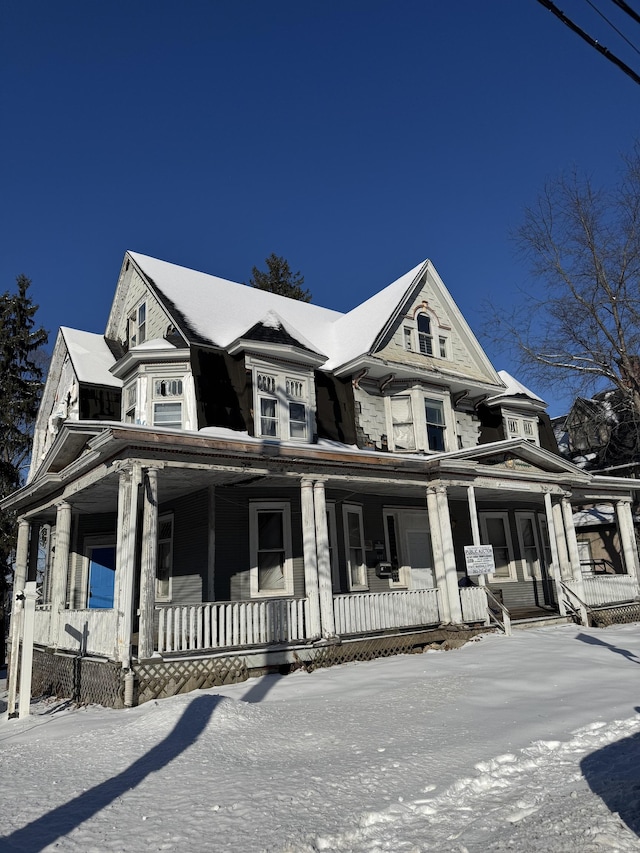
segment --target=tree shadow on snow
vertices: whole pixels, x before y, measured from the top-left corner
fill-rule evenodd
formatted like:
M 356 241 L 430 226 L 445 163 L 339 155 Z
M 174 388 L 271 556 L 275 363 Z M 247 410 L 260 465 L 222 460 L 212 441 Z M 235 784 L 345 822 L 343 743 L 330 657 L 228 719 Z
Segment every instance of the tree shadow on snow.
M 588 644 L 602 646 L 609 649 L 609 650 L 626 658 L 633 663 L 640 664 L 640 659 L 632 652 L 626 649 L 623 649 L 592 636 L 580 633 L 576 638 L 580 641 Z
M 167 737 L 129 767 L 116 776 L 101 783 L 0 840 L 0 849 L 5 852 L 37 853 L 74 829 L 142 782 L 150 774 L 163 768 L 193 744 L 205 728 L 222 697 L 206 695 L 196 698 L 188 705 L 180 719 Z
M 600 797 L 611 813 L 618 813 L 621 819 L 636 835 L 640 836 L 640 733 L 611 744 L 585 757 L 581 762 L 581 770 L 592 791 Z

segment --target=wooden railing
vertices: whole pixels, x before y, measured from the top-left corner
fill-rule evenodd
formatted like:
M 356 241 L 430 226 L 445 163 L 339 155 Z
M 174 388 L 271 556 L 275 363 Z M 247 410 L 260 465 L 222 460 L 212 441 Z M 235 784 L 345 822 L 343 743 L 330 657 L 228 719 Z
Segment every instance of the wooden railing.
M 57 616 L 59 623 L 58 638 L 57 643 L 58 647 L 83 654 L 93 654 L 102 656 L 113 657 L 115 652 L 116 638 L 116 625 L 117 611 L 113 609 L 86 609 L 82 610 L 62 610 Z
M 266 599 L 262 600 L 205 603 L 197 605 L 158 607 L 158 640 L 157 649 L 160 653 L 280 643 L 307 639 L 308 611 L 308 599 Z
M 584 577 L 582 581 L 584 602 L 588 605 L 595 606 L 634 600 L 640 593 L 637 580 L 632 575 L 611 575 L 603 574 L 590 577 Z M 570 581 L 566 584 L 573 590 L 573 585 Z
M 463 622 L 471 622 L 486 621 L 488 605 L 484 587 L 476 587 L 471 586 L 459 588 L 462 611 Z
M 495 624 L 499 629 L 503 631 L 506 636 L 511 636 L 512 632 L 511 625 L 511 618 L 508 610 L 498 598 L 493 593 L 486 585 L 483 589 L 486 596 L 487 602 L 487 616 L 489 620 L 489 624 Z
M 338 635 L 358 634 L 390 629 L 439 624 L 440 620 L 437 589 L 418 589 L 414 590 L 399 590 L 377 593 L 357 593 L 333 596 L 336 631 Z
M 46 646 L 51 643 L 51 605 L 37 605 L 35 610 L 34 627 L 34 644 Z

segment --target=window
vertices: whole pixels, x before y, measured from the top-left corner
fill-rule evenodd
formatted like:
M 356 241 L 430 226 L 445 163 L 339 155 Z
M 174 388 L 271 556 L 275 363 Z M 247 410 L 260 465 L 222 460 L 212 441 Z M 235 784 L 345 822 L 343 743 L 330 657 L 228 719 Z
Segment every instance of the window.
M 250 587 L 252 596 L 264 596 L 293 595 L 293 584 L 290 509 L 289 503 L 263 502 L 250 504 L 250 550 L 251 554 Z
M 344 504 L 343 509 L 343 517 L 348 586 L 351 591 L 368 589 L 367 569 L 365 559 L 362 506 Z
M 437 452 L 443 452 L 445 449 L 445 442 L 444 437 L 445 427 L 443 405 L 440 401 L 425 398 L 425 408 L 427 431 L 427 439 L 429 449 Z
M 523 437 L 527 440 L 538 445 L 539 441 L 537 427 L 537 420 L 534 418 L 529 418 L 510 413 L 504 413 L 504 419 L 506 430 L 506 438 L 518 438 Z
M 152 422 L 154 426 L 177 429 L 181 429 L 183 425 L 183 408 L 181 399 L 183 392 L 183 378 L 171 377 L 157 377 L 152 380 L 153 396 L 153 411 Z
M 443 336 L 439 336 L 439 352 L 440 358 L 445 359 L 447 358 L 447 339 Z
M 404 339 L 404 344 L 406 351 L 413 351 L 413 330 L 409 327 L 404 327 L 403 331 Z
M 416 387 L 403 394 L 387 397 L 388 402 L 387 415 L 391 449 L 395 451 L 416 451 L 445 452 L 453 440 L 452 435 L 447 441 L 447 425 L 452 419 L 449 400 L 445 394 L 441 399 L 425 395 L 424 391 Z
M 508 512 L 485 512 L 480 514 L 481 536 L 482 544 L 492 545 L 493 549 L 495 565 L 495 572 L 489 576 L 493 582 L 516 581 L 517 577 L 516 569 L 513 557 L 513 551 L 508 516 Z
M 136 423 L 137 383 L 134 382 L 125 388 L 124 396 L 125 404 L 125 414 L 124 419 L 126 423 Z
M 129 347 L 132 348 L 145 342 L 146 338 L 146 302 L 141 302 L 129 315 L 127 321 L 127 336 Z
M 420 353 L 431 356 L 433 355 L 433 341 L 431 331 L 431 322 L 429 316 L 423 313 L 419 313 L 417 319 L 417 325 L 419 349 Z
M 391 398 L 391 413 L 393 429 L 393 445 L 395 450 L 416 450 L 415 434 L 413 423 L 412 402 L 410 396 L 399 396 Z
M 395 513 L 386 509 L 383 514 L 385 527 L 385 541 L 387 557 L 392 566 L 392 574 L 389 580 L 389 586 L 394 587 L 407 588 L 409 573 L 405 567 L 401 565 L 401 559 L 399 551 L 398 534 L 398 520 Z
M 256 409 L 258 413 L 255 425 L 256 435 L 267 437 L 308 441 L 310 433 L 309 385 L 307 379 L 281 373 L 256 369 L 255 376 Z
M 541 555 L 536 526 L 536 515 L 532 512 L 516 512 L 516 521 L 520 554 L 522 562 L 524 577 L 540 579 L 542 575 Z
M 169 514 L 158 517 L 158 536 L 156 578 L 156 601 L 171 601 L 172 587 L 173 539 L 173 516 Z

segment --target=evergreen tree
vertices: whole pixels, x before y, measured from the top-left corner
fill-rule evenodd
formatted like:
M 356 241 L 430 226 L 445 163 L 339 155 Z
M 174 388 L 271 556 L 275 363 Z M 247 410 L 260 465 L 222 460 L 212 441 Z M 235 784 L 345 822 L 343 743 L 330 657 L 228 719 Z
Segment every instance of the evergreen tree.
M 254 266 L 252 270 L 252 276 L 249 282 L 250 286 L 275 293 L 279 295 L 305 302 L 311 302 L 311 291 L 303 289 L 304 279 L 300 272 L 292 273 L 288 262 L 284 257 L 276 256 L 273 252 L 266 260 L 268 271 L 264 272 Z
M 21 274 L 17 279 L 17 293 L 7 292 L 0 294 L 0 398 L 2 402 L 0 415 L 0 497 L 5 497 L 21 485 L 24 480 L 31 447 L 32 431 L 38 409 L 43 383 L 41 348 L 49 338 L 43 327 L 35 328 L 35 316 L 38 306 L 34 304 L 28 291 L 31 281 Z M 15 513 L 5 511 L 0 514 L 0 663 L 4 661 L 4 645 L 8 589 L 10 582 L 12 563 L 15 546 L 16 526 Z

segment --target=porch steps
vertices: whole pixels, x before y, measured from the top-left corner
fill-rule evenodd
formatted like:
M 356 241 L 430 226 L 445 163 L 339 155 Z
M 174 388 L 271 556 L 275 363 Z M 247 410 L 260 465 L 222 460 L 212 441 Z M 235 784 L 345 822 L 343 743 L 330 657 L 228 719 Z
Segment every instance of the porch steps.
M 574 622 L 570 616 L 564 616 L 557 614 L 549 614 L 540 616 L 530 617 L 519 619 L 512 619 L 511 624 L 512 630 L 525 630 L 535 628 L 566 624 Z

